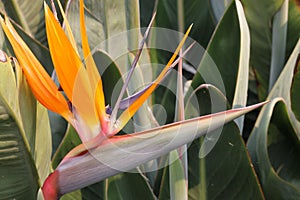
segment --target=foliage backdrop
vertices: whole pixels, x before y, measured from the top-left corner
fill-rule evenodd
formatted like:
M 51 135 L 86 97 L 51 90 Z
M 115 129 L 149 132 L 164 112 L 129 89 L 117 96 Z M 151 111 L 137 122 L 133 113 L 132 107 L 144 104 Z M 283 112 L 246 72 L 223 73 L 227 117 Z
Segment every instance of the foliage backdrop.
M 261 109 L 246 115 L 244 120 L 241 118 L 224 126 L 222 133 L 215 147 L 205 158 L 199 159 L 199 150 L 204 138 L 196 139 L 188 148 L 188 199 L 238 199 L 242 198 L 257 199 L 300 199 L 300 149 L 299 66 L 300 44 L 299 40 L 300 26 L 300 3 L 296 0 L 268 0 L 264 1 L 254 0 L 231 1 L 199 0 L 160 0 L 152 1 L 124 0 L 120 1 L 100 0 L 85 0 L 86 21 L 89 40 L 92 49 L 102 41 L 120 32 L 147 26 L 154 10 L 158 11 L 154 26 L 166 28 L 184 32 L 190 24 L 195 23 L 190 36 L 206 49 L 218 68 L 224 82 L 226 98 L 219 95 L 218 100 L 231 108 L 250 104 L 267 99 L 271 101 Z M 34 199 L 39 188 L 49 173 L 51 168 L 55 168 L 66 153 L 80 142 L 76 132 L 59 116 L 49 113 L 34 99 L 21 72 L 14 70 L 17 63 L 1 57 L 0 70 L 0 199 L 5 199 L 30 197 Z M 173 184 L 178 183 L 183 179 L 184 163 L 178 161 L 167 167 L 148 173 L 122 173 L 80 190 L 64 195 L 61 199 L 180 199 L 180 191 L 172 191 Z M 0 0 L 1 14 L 6 13 L 12 20 L 17 30 L 50 74 L 53 69 L 46 38 L 43 8 L 43 1 L 19 0 L 6 1 Z M 96 51 L 95 58 L 97 64 L 111 63 L 103 79 L 104 88 L 109 100 L 113 89 L 122 74 L 128 70 L 133 59 L 128 55 L 125 62 L 113 59 L 111 47 L 107 44 Z M 209 56 L 205 53 L 197 66 L 192 66 L 194 70 L 184 67 L 184 74 L 196 92 L 192 94 L 190 88 L 185 95 L 194 95 L 198 98 L 201 114 L 209 114 L 210 97 L 206 94 L 218 91 L 214 87 L 196 88 L 205 83 L 203 77 L 194 71 L 203 72 L 209 69 Z M 168 122 L 172 122 L 176 114 L 176 98 L 167 88 L 159 87 L 148 104 L 158 103 L 166 108 Z M 77 42 L 80 46 L 79 17 L 78 0 L 62 1 Z M 159 50 L 145 50 L 138 64 L 151 63 L 166 63 L 170 54 Z M 0 31 L 0 48 L 9 55 L 13 55 L 11 48 L 2 31 Z M 129 38 L 126 42 L 129 50 L 137 48 L 141 33 L 136 32 L 137 38 Z M 149 46 L 157 41 L 160 36 L 152 32 L 147 41 Z M 144 108 L 136 115 L 146 121 L 150 120 Z M 143 85 L 147 77 L 135 79 L 134 86 Z M 164 85 L 175 83 L 177 76 L 170 76 Z M 184 118 L 196 117 L 187 111 Z M 158 73 L 156 68 L 152 69 L 153 78 Z M 272 63 L 273 58 L 279 59 L 277 63 Z M 162 162 L 164 158 L 159 158 L 156 163 Z

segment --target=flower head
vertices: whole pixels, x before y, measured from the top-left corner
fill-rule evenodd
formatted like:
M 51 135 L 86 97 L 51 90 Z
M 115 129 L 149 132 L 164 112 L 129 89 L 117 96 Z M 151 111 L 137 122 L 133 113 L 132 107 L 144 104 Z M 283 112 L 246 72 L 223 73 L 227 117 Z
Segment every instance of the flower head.
M 67 20 L 62 10 L 62 13 L 66 27 L 66 33 L 63 29 L 47 5 L 44 5 L 45 13 L 46 30 L 51 58 L 61 86 L 66 96 L 62 94 L 58 87 L 51 78 L 26 44 L 18 34 L 10 22 L 7 17 L 0 20 L 4 31 L 12 46 L 15 54 L 25 75 L 29 85 L 38 101 L 48 109 L 61 115 L 76 129 L 83 143 L 75 148 L 65 157 L 61 163 L 66 162 L 69 158 L 78 156 L 87 151 L 98 146 L 108 137 L 112 137 L 122 129 L 139 108 L 147 99 L 155 89 L 160 81 L 164 78 L 170 68 L 174 67 L 176 63 L 175 59 L 185 40 L 192 27 L 190 27 L 166 66 L 156 80 L 130 100 L 130 104 L 119 117 L 117 120 L 111 120 L 110 116 L 106 112 L 102 81 L 95 63 L 92 57 L 85 28 L 83 0 L 80 0 L 80 25 L 82 49 L 85 62 L 82 61 L 77 49 L 74 38 Z M 56 191 L 55 187 L 48 186 L 55 183 L 55 181 L 46 180 L 43 190 L 45 197 L 51 193 L 52 198 Z M 57 176 L 57 171 L 50 176 Z

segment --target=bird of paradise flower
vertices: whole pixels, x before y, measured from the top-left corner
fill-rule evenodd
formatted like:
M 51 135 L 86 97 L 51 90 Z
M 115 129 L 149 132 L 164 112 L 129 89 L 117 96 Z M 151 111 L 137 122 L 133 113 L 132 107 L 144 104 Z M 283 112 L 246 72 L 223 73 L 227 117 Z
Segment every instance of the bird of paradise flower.
M 45 199 L 57 199 L 63 194 L 98 181 L 104 177 L 87 179 L 87 180 L 74 185 L 66 180 L 63 184 L 60 178 L 66 168 L 78 164 L 78 159 L 89 153 L 89 151 L 99 148 L 105 140 L 109 140 L 114 141 L 128 139 L 128 136 L 116 138 L 115 136 L 126 124 L 139 108 L 147 99 L 166 75 L 168 71 L 176 65 L 181 58 L 176 58 L 185 41 L 187 38 L 192 26 L 189 27 L 170 60 L 160 74 L 151 84 L 131 98 L 127 99 L 128 106 L 116 120 L 116 113 L 119 109 L 124 90 L 122 90 L 115 107 L 111 115 L 107 114 L 101 77 L 98 72 L 96 65 L 92 57 L 85 28 L 83 0 L 80 0 L 80 26 L 83 55 L 85 63 L 83 63 L 78 52 L 72 32 L 65 15 L 58 0 L 58 2 L 66 27 L 66 33 L 63 29 L 47 5 L 44 5 L 47 37 L 51 56 L 59 81 L 61 87 L 65 93 L 65 97 L 37 59 L 13 27 L 7 17 L 0 20 L 4 31 L 12 46 L 15 54 L 30 87 L 37 100 L 48 109 L 61 115 L 75 128 L 82 142 L 82 144 L 71 150 L 64 158 L 56 169 L 45 181 L 42 188 L 43 194 Z M 228 115 L 228 121 L 262 105 L 262 103 L 247 109 L 240 109 L 219 113 L 219 115 Z M 141 43 L 132 68 L 130 72 L 132 72 L 138 59 L 153 19 L 153 17 Z M 201 119 L 203 121 L 211 119 L 213 115 L 195 119 L 189 122 L 196 123 Z M 181 56 L 184 56 L 193 45 L 192 43 Z M 126 79 L 123 89 L 126 88 L 130 75 Z M 173 148 L 180 146 L 180 144 L 176 144 Z M 187 141 L 182 140 L 182 145 Z M 146 159 L 154 158 L 153 155 Z

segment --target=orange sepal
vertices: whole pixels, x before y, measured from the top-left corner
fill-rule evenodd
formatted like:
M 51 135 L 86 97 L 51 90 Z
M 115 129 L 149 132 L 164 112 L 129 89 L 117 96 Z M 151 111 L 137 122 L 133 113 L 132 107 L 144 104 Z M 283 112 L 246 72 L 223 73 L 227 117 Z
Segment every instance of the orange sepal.
M 75 50 L 58 21 L 57 21 L 47 5 L 45 3 L 45 12 L 46 30 L 47 36 L 50 52 L 55 69 L 58 76 L 59 82 L 70 101 L 72 101 L 74 83 L 79 69 L 82 65 L 82 63 L 79 56 Z
M 104 95 L 101 77 L 99 74 L 98 70 L 91 54 L 90 48 L 88 42 L 84 17 L 84 5 L 83 0 L 80 0 L 80 26 L 82 45 L 83 52 L 86 64 L 87 73 L 89 78 L 90 84 L 95 96 L 94 98 L 96 109 L 97 110 L 99 119 L 101 123 L 101 128 L 105 131 L 107 124 L 106 116 L 105 103 Z

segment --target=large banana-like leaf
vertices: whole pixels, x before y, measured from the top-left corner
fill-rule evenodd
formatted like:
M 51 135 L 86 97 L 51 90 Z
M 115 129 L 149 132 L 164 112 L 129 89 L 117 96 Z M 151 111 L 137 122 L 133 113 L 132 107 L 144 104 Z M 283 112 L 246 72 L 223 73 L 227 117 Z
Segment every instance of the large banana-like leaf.
M 1 54 L 5 60 L 1 60 L 0 65 L 0 91 L 1 113 L 1 129 L 0 133 L 1 153 L 0 157 L 1 167 L 0 171 L 1 175 L 1 198 L 22 198 L 25 196 L 34 199 L 40 184 L 44 181 L 50 171 L 51 142 L 50 131 L 48 120 L 47 110 L 37 103 L 33 97 L 17 62 L 8 58 L 1 50 Z
M 29 198 L 34 199 L 39 188 L 37 172 L 29 151 L 25 144 L 20 130 L 14 119 L 10 115 L 5 108 L 4 104 L 0 103 L 0 131 L 1 135 L 0 146 L 1 150 L 0 157 L 0 172 L 1 176 L 0 185 L 1 190 L 0 194 L 2 199 L 12 199 L 16 198 L 21 199 L 25 196 Z
M 299 123 L 291 109 L 291 104 L 290 93 L 294 75 L 294 71 L 299 65 L 300 39 L 298 42 L 285 67 L 268 97 L 273 102 L 263 107 L 258 117 L 257 121 L 248 141 L 247 145 L 249 149 L 253 162 L 261 182 L 266 197 L 273 199 L 285 199 L 283 198 L 298 199 L 300 196 L 300 190 L 299 183 L 300 179 L 299 172 L 300 162 L 299 164 L 300 146 L 299 139 L 296 134 L 300 132 Z

